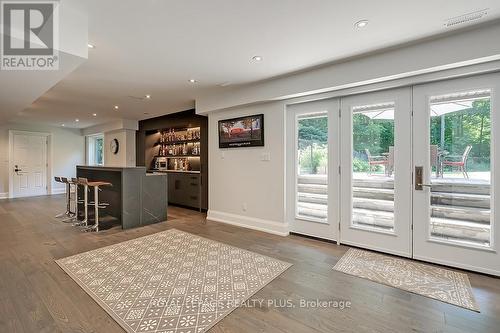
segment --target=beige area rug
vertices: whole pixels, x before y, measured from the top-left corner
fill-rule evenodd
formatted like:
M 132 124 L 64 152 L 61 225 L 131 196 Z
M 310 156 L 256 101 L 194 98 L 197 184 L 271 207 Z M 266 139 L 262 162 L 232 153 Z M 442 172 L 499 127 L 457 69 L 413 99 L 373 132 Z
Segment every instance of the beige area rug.
M 233 310 L 291 266 L 291 264 L 174 229 L 166 231 L 61 259 L 55 262 L 128 332 L 186 333 L 205 332 Z
M 479 312 L 479 308 L 474 298 L 468 276 L 465 274 L 446 269 L 409 260 L 367 251 L 356 249 L 349 249 L 347 253 L 340 259 L 334 267 L 335 270 L 351 275 L 363 278 L 386 285 L 404 290 L 468 309 Z

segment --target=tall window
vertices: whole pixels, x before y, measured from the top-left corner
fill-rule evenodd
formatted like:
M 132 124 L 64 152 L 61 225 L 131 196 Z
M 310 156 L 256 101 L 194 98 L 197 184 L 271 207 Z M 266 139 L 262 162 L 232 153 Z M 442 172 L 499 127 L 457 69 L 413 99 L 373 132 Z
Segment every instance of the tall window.
M 88 165 L 104 165 L 104 149 L 103 151 L 104 136 L 101 134 L 96 134 L 98 135 L 87 136 L 86 142 L 87 162 Z

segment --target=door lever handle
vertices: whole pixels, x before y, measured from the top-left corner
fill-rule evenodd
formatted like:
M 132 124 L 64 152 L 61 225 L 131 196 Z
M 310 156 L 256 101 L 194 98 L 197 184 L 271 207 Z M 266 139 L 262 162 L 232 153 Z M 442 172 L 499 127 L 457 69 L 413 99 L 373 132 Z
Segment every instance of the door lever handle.
M 415 183 L 415 190 L 422 191 L 424 187 L 430 188 L 433 186 L 430 184 L 425 184 L 423 183 L 424 179 L 424 173 L 423 166 L 415 166 L 415 171 L 414 175 L 415 179 L 414 185 Z

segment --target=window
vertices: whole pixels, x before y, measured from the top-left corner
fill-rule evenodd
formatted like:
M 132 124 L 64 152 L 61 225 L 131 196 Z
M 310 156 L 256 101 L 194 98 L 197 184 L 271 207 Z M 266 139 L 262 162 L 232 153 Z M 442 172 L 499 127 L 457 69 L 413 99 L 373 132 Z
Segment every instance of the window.
M 104 152 L 103 148 L 104 138 L 102 134 L 96 134 L 98 135 L 87 136 L 86 142 L 87 162 L 88 165 L 104 165 Z

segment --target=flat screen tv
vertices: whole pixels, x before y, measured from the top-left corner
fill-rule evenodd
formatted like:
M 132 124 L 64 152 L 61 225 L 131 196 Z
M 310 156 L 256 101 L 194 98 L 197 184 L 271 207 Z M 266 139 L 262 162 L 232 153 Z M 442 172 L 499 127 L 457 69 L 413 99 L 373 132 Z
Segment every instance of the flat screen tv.
M 264 146 L 264 114 L 254 115 L 224 120 L 220 120 L 218 124 L 219 136 L 219 148 L 228 148 L 249 147 Z

